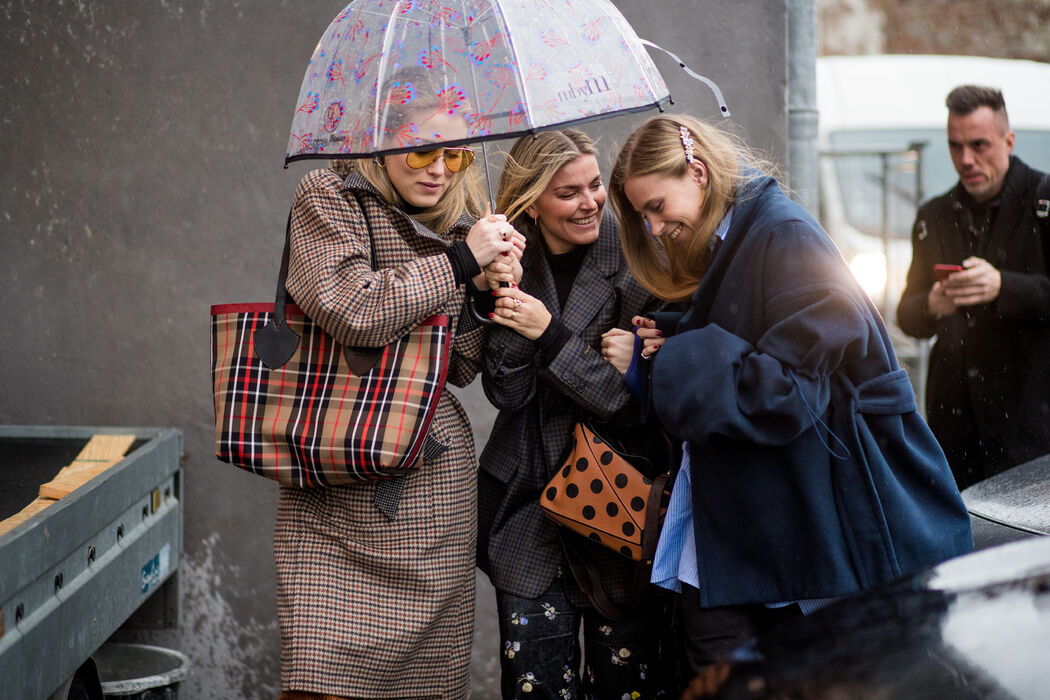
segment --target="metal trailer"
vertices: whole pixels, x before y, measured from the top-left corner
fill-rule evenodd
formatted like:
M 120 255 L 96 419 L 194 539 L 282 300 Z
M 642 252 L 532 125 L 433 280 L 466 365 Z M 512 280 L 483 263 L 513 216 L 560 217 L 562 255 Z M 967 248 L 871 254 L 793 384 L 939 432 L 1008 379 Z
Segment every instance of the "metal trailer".
M 0 488 L 0 503 L 26 476 L 10 477 L 16 469 L 39 473 L 34 484 L 48 481 L 95 434 L 132 434 L 136 439 L 124 459 L 0 537 L 0 697 L 22 700 L 75 697 L 102 698 L 98 675 L 91 657 L 130 617 L 135 627 L 175 627 L 178 617 L 178 568 L 182 550 L 182 434 L 176 429 L 19 426 L 0 426 L 0 486 L 7 475 L 7 488 Z M 60 463 L 44 467 L 34 453 L 45 453 Z

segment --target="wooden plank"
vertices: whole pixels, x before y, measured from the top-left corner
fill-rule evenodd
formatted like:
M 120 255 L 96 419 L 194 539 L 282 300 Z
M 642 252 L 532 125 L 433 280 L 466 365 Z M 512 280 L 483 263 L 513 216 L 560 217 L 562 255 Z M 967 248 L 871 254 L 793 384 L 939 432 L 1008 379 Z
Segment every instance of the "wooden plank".
M 56 502 L 55 499 L 41 497 L 36 499 L 16 514 L 9 517 L 0 522 L 0 536 L 25 521 L 52 504 Z
M 68 471 L 68 467 L 62 471 L 52 480 L 40 485 L 39 496 L 45 498 L 60 499 L 75 490 L 88 481 L 120 461 L 119 459 L 103 462 L 92 462 L 81 466 L 77 469 Z
M 64 468 L 50 481 L 40 485 L 39 496 L 45 498 L 60 499 L 121 460 L 136 439 L 134 435 L 97 435 L 92 437 L 70 465 Z
M 77 456 L 74 461 L 103 461 L 123 457 L 135 440 L 135 435 L 107 435 L 95 434 L 88 442 Z
M 66 495 L 120 461 L 135 441 L 135 435 L 104 435 L 98 434 L 93 436 L 81 450 L 72 463 L 59 471 L 55 478 L 39 486 L 39 497 L 17 513 L 0 522 L 0 534 L 7 532 Z

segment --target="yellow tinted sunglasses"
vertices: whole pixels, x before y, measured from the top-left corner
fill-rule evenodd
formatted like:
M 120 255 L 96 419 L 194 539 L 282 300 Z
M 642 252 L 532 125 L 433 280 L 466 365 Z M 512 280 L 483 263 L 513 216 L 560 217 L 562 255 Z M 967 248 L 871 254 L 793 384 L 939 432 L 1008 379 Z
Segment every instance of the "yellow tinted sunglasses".
M 443 157 L 445 166 L 450 172 L 457 173 L 466 169 L 474 161 L 474 153 L 471 149 L 464 147 L 458 148 L 440 148 L 428 151 L 418 151 L 406 153 L 406 161 L 408 166 L 414 169 L 426 168 L 439 158 Z

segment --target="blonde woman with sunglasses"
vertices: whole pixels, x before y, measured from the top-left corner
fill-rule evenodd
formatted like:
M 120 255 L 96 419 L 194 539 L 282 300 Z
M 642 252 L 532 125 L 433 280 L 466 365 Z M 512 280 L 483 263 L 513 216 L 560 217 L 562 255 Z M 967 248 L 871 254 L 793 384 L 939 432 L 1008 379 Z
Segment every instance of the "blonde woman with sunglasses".
M 278 613 L 282 635 L 282 700 L 349 698 L 464 698 L 469 692 L 469 663 L 473 631 L 476 518 L 476 461 L 471 430 L 466 414 L 452 393 L 445 391 L 428 435 L 422 468 L 402 481 L 307 489 L 281 486 L 275 534 Z M 447 381 L 460 387 L 470 382 L 478 371 L 484 332 L 463 309 L 467 290 L 487 284 L 482 269 L 499 256 L 515 261 L 525 243 L 503 216 L 485 215 L 475 222 L 478 209 L 471 195 L 473 155 L 469 148 L 427 145 L 467 137 L 466 104 L 462 111 L 437 110 L 436 94 L 422 73 L 398 77 L 416 82 L 417 98 L 387 115 L 390 139 L 379 147 L 400 146 L 408 133 L 417 149 L 368 161 L 341 160 L 305 176 L 297 188 L 292 211 L 288 291 L 298 305 L 342 345 L 375 347 L 389 344 L 433 314 L 450 315 L 452 339 Z M 374 237 L 374 250 L 370 247 L 366 216 Z M 379 266 L 374 271 L 369 258 L 374 251 Z

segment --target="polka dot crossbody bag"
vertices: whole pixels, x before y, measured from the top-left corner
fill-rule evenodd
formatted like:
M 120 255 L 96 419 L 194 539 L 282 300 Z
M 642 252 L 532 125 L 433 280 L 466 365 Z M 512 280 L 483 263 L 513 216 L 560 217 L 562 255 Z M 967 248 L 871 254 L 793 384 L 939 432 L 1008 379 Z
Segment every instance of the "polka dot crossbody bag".
M 624 454 L 596 433 L 588 423 L 581 421 L 575 425 L 573 447 L 563 466 L 548 483 L 540 498 L 540 506 L 548 516 L 558 523 L 635 561 L 651 564 L 662 520 L 669 497 L 667 489 L 668 474 L 661 474 L 651 479 L 630 462 L 635 458 Z

